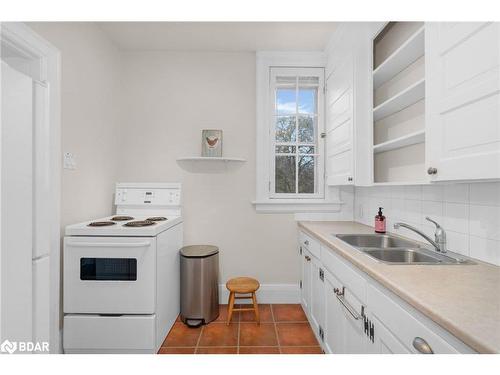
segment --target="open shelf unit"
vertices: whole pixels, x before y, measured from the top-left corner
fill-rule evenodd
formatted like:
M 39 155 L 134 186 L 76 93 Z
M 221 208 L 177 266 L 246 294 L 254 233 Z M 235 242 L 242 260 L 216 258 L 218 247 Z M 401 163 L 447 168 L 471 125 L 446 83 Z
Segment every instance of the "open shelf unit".
M 425 99 L 425 74 L 424 70 L 425 40 L 425 25 L 420 22 L 389 22 L 373 40 L 373 61 L 372 82 L 374 103 L 373 114 L 373 126 L 374 138 L 378 143 L 373 145 L 374 171 L 374 185 L 381 186 L 388 185 L 419 184 L 427 182 L 427 177 L 424 173 L 425 153 L 425 106 L 420 104 L 413 106 Z

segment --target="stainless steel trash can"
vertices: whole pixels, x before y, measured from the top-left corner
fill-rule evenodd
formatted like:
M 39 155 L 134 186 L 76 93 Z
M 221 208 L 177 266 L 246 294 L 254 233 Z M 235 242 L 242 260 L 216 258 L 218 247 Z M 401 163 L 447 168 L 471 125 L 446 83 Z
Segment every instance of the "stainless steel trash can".
M 219 314 L 219 297 L 218 292 L 219 276 L 219 250 L 217 246 L 201 245 L 182 247 L 180 251 L 181 299 L 180 303 L 181 307 L 181 320 L 186 324 L 190 326 L 198 326 L 202 324 L 206 324 L 216 319 Z

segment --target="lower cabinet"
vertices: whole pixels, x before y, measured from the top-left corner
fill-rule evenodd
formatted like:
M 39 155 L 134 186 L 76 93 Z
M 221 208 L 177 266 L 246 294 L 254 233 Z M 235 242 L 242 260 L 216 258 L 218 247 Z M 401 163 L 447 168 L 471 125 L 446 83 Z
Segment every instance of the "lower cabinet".
M 397 354 L 410 353 L 434 353 L 438 354 L 459 353 L 475 353 L 472 349 L 403 301 L 328 247 L 320 245 L 318 241 L 309 236 L 306 245 L 303 240 L 300 245 L 300 252 L 302 268 L 301 291 L 301 303 L 319 342 L 325 352 L 338 354 L 373 353 L 393 353 Z

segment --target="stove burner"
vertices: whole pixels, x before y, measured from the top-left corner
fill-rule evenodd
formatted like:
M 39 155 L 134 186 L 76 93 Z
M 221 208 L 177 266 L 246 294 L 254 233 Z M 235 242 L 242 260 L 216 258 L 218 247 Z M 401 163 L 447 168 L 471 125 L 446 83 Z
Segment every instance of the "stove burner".
M 111 218 L 111 220 L 116 221 L 124 221 L 133 220 L 134 218 L 135 217 L 127 216 L 115 216 Z
M 145 220 L 150 221 L 156 222 L 159 221 L 164 221 L 169 220 L 165 217 L 150 217 Z
M 131 221 L 124 224 L 124 226 L 131 227 L 142 227 L 154 225 L 156 224 L 155 222 L 147 220 L 142 220 L 144 221 Z
M 98 221 L 96 222 L 92 222 L 87 225 L 90 227 L 96 227 L 109 226 L 117 224 L 111 221 Z

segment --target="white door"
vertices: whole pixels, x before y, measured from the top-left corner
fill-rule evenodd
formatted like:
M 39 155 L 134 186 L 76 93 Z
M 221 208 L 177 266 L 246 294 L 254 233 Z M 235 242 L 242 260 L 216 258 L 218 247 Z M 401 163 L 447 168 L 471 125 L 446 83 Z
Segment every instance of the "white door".
M 322 337 L 324 328 L 325 291 L 324 278 L 324 273 L 320 262 L 317 258 L 313 258 L 311 262 L 311 303 L 310 307 L 311 311 L 310 314 L 312 327 L 315 332 L 320 338 L 323 341 Z
M 354 184 L 353 155 L 353 66 L 351 58 L 347 58 L 340 63 L 327 79 L 326 108 L 326 150 L 327 168 L 326 172 L 328 185 L 349 185 Z
M 32 234 L 33 206 L 33 156 L 32 152 L 33 132 L 33 117 L 32 108 L 33 86 L 32 79 L 2 63 L 1 68 L 1 197 L 1 250 L 0 254 L 1 280 L 0 285 L 1 309 L 0 342 L 6 339 L 13 341 L 32 341 L 32 260 L 33 238 Z
M 371 322 L 374 326 L 375 335 L 374 336 L 374 342 L 369 341 L 368 346 L 368 351 L 373 354 L 411 354 L 411 352 L 380 322 L 375 316 L 371 316 L 370 319 Z
M 479 179 L 493 179 L 500 178 L 500 23 L 445 22 L 447 23 L 426 23 L 426 164 L 432 181 Z
M 340 281 L 328 272 L 325 272 L 325 325 L 324 329 L 325 333 L 324 341 L 325 345 L 325 352 L 336 354 L 344 353 L 344 348 L 343 344 L 344 338 L 344 323 L 342 308 L 338 302 L 334 290 L 342 287 Z
M 302 268 L 301 300 L 302 306 L 308 317 L 310 313 L 311 289 L 311 270 L 312 264 L 311 266 L 312 255 L 304 248 L 302 248 L 301 260 Z

